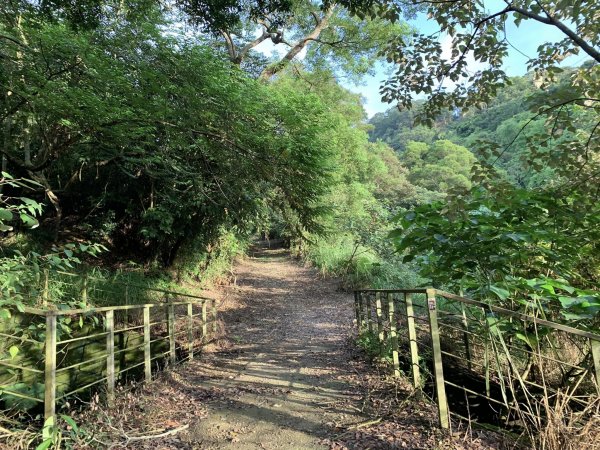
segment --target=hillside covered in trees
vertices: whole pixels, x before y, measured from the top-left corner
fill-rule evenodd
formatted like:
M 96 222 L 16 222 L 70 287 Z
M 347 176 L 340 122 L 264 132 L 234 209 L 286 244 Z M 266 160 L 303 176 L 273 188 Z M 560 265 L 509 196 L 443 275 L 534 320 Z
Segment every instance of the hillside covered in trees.
M 491 102 L 482 109 L 463 112 L 459 108 L 437 116 L 432 127 L 416 123 L 416 119 L 423 106 L 425 101 L 416 101 L 414 109 L 401 111 L 394 107 L 383 113 L 376 114 L 369 122 L 373 127 L 369 132 L 372 142 L 383 141 L 404 157 L 403 162 L 410 165 L 415 143 L 422 143 L 430 146 L 438 141 L 446 140 L 466 148 L 477 158 L 479 149 L 490 143 L 506 150 L 498 160 L 490 160 L 503 176 L 514 185 L 526 189 L 540 188 L 557 181 L 551 164 L 546 164 L 542 167 L 535 164 L 533 155 L 528 148 L 528 140 L 545 133 L 546 119 L 541 116 L 533 116 L 530 108 L 535 99 L 568 88 L 568 78 L 574 74 L 575 69 L 567 69 L 566 73 L 546 89 L 541 89 L 537 86 L 532 72 L 526 76 L 510 78 L 510 85 L 502 88 Z M 471 186 L 465 183 L 469 176 L 472 163 L 463 160 L 460 165 L 450 167 L 446 163 L 447 170 L 444 176 L 464 175 L 461 181 L 463 186 Z M 463 152 L 453 150 L 458 159 Z M 578 133 L 576 128 L 570 133 Z M 560 144 L 559 139 L 554 145 Z

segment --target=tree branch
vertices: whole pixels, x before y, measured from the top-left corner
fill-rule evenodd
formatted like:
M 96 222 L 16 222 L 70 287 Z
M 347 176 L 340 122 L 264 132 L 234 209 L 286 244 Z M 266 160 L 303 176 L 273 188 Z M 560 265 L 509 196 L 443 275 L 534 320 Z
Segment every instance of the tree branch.
M 0 38 L 5 39 L 12 42 L 17 45 L 18 45 L 23 48 L 27 48 L 27 45 L 20 41 L 18 39 L 8 35 L 2 34 L 0 34 Z
M 269 66 L 264 69 L 259 78 L 262 80 L 268 80 L 287 65 L 291 61 L 304 49 L 309 42 L 318 39 L 323 30 L 328 27 L 329 21 L 335 10 L 336 5 L 334 4 L 329 7 L 322 18 L 318 22 L 312 32 L 311 32 L 306 36 L 298 41 L 279 62 Z
M 243 60 L 248 52 L 253 48 L 257 46 L 264 41 L 270 37 L 270 34 L 265 30 L 260 36 L 245 45 L 238 54 L 236 60 L 236 64 L 240 64 Z
M 507 10 L 515 12 L 533 20 L 546 24 L 555 26 L 565 34 L 587 54 L 598 62 L 600 62 L 600 52 L 590 45 L 583 39 L 563 23 L 552 16 L 543 7 L 542 9 L 547 17 L 539 15 L 520 7 L 515 6 L 509 3 Z
M 234 44 L 229 32 L 228 32 L 224 30 L 220 30 L 221 35 L 224 37 L 226 44 L 227 49 L 231 62 L 235 63 L 235 62 L 237 58 L 237 53 L 235 48 L 235 44 Z

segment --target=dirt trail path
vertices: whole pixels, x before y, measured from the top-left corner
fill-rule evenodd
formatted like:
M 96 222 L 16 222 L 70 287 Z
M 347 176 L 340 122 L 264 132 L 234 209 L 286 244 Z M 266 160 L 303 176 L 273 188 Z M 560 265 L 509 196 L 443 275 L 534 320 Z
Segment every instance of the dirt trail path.
M 360 401 L 360 393 L 350 383 L 352 369 L 348 361 L 345 344 L 352 319 L 353 303 L 351 295 L 337 291 L 335 282 L 317 278 L 314 270 L 303 267 L 291 259 L 284 250 L 261 248 L 236 266 L 237 284 L 226 289 L 225 309 L 220 316 L 226 327 L 227 337 L 234 342 L 230 350 L 205 353 L 200 360 L 191 364 L 184 377 L 185 381 L 211 393 L 208 399 L 208 417 L 196 423 L 189 433 L 190 440 L 204 449 L 315 449 L 331 448 L 321 440 L 339 433 L 338 426 L 361 422 L 363 418 L 351 403 Z

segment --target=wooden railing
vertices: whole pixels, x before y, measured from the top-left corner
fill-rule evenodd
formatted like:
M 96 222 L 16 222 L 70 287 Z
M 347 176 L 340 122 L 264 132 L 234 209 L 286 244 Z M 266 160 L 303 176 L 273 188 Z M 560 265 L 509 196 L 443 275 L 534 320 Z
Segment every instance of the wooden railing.
M 404 289 L 382 290 L 355 290 L 355 314 L 360 333 L 372 335 L 378 342 L 380 356 L 389 358 L 393 375 L 399 376 L 402 368 L 410 377 L 416 389 L 429 390 L 436 403 L 441 428 L 449 428 L 451 415 L 468 420 L 474 419 L 475 404 L 481 404 L 485 398 L 489 410 L 498 410 L 498 419 L 503 422 L 538 420 L 540 412 L 548 406 L 548 399 L 565 394 L 578 410 L 584 410 L 585 406 L 597 401 L 600 394 L 600 335 L 543 319 L 513 311 L 435 289 Z

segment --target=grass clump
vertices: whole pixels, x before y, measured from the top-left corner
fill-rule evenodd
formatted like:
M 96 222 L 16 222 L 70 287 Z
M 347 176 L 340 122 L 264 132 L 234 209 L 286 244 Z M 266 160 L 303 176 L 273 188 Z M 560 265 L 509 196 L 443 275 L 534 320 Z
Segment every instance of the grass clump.
M 377 250 L 370 246 L 361 244 L 350 233 L 338 236 L 317 239 L 305 250 L 304 258 L 319 269 L 323 276 L 339 277 L 344 288 L 351 289 L 363 287 L 378 288 L 412 288 L 426 284 L 427 280 L 419 276 L 416 270 L 412 265 L 402 263 L 400 255 L 390 252 Z

